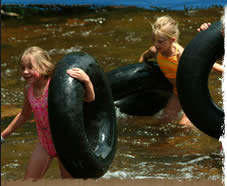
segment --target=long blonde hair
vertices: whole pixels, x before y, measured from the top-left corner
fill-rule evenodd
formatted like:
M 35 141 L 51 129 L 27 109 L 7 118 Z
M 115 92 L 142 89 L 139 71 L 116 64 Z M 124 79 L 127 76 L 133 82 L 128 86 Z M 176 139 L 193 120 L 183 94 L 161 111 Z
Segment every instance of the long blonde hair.
M 164 36 L 170 38 L 175 38 L 177 43 L 180 33 L 179 31 L 178 24 L 174 19 L 167 15 L 168 16 L 164 16 L 158 17 L 152 26 L 152 31 L 155 36 L 159 36 L 163 37 Z
M 27 48 L 23 53 L 20 58 L 20 63 L 22 63 L 22 59 L 26 56 L 32 56 L 35 61 L 35 69 L 42 75 L 46 77 L 50 77 L 53 72 L 55 68 L 55 66 L 52 61 L 50 56 L 49 56 L 48 52 L 41 48 L 36 46 L 32 46 L 32 47 Z

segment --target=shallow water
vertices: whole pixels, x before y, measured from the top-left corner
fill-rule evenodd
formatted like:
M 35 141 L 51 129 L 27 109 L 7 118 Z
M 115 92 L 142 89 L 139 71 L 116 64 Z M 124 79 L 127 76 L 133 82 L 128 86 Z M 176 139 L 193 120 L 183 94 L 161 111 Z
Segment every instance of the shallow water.
M 140 54 L 151 45 L 151 28 L 149 22 L 153 22 L 156 16 L 169 14 L 179 22 L 181 35 L 180 43 L 185 47 L 196 33 L 196 29 L 203 22 L 213 22 L 219 20 L 222 13 L 222 8 L 214 8 L 202 10 L 184 11 L 156 11 L 137 8 L 91 8 L 85 6 L 73 8 L 67 7 L 60 11 L 38 11 L 34 12 L 25 10 L 22 18 L 6 18 L 2 19 L 1 68 L 1 122 L 2 130 L 6 127 L 20 109 L 23 102 L 23 90 L 24 82 L 20 76 L 17 65 L 19 56 L 26 47 L 37 45 L 47 50 L 57 63 L 66 53 L 73 51 L 85 51 L 96 58 L 106 72 L 128 64 L 137 63 Z M 186 127 L 171 123 L 159 123 L 156 116 L 129 116 L 116 109 L 119 133 L 118 146 L 115 159 L 109 171 L 105 174 L 103 178 L 164 178 L 181 180 L 186 179 L 218 179 L 223 176 L 222 165 L 223 156 L 220 152 L 220 142 L 202 133 L 194 127 Z M 32 119 L 13 134 L 2 147 L 1 161 L 2 165 L 2 178 L 9 180 L 22 179 L 27 162 L 37 141 L 37 136 L 34 122 Z M 222 107 L 223 103 L 222 99 L 221 76 L 212 72 L 209 79 L 210 92 L 215 102 Z M 56 161 L 53 162 L 45 177 L 51 179 L 60 177 Z

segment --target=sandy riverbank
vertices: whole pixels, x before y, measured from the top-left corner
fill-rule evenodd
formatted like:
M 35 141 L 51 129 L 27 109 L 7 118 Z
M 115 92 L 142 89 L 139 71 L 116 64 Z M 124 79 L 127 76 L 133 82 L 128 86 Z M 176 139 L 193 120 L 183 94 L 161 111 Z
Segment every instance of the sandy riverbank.
M 218 180 L 214 181 L 207 180 L 183 181 L 180 182 L 175 180 L 169 180 L 149 179 L 132 179 L 128 180 L 110 179 L 89 180 L 63 180 L 57 179 L 55 180 L 42 180 L 34 182 L 30 181 L 7 181 L 7 182 L 3 180 L 2 182 L 2 186 L 16 186 L 14 185 L 21 186 L 61 186 L 59 185 L 70 186 L 74 185 L 81 186 L 139 186 L 168 186 L 219 186 L 223 186 L 222 180 Z

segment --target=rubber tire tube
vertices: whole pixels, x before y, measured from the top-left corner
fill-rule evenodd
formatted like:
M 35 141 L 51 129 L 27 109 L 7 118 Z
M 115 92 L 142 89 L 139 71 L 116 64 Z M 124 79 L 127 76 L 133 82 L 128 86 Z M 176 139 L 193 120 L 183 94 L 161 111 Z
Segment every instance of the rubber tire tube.
M 151 116 L 153 115 L 162 109 L 167 105 L 169 99 L 172 94 L 170 91 L 156 90 L 148 90 L 141 92 L 132 94 L 114 102 L 116 107 L 119 108 L 120 112 L 124 113 L 128 115 L 141 116 Z
M 223 133 L 222 129 L 224 122 L 224 113 L 223 109 L 217 106 L 213 101 L 210 95 L 208 87 L 208 77 L 213 65 L 216 60 L 224 54 L 224 39 L 221 33 L 221 29 L 222 27 L 221 22 L 216 22 L 210 26 L 207 30 L 200 32 L 193 38 L 185 49 L 181 57 L 178 68 L 177 75 L 177 86 L 180 102 L 184 111 L 193 124 L 199 129 L 205 133 L 210 136 L 218 139 Z
M 130 95 L 136 93 L 142 92 L 146 90 L 159 90 L 172 91 L 172 87 L 171 83 L 167 80 L 161 71 L 157 63 L 153 62 L 148 62 L 144 63 L 130 64 L 108 72 L 107 71 L 107 75 L 111 85 L 113 97 L 115 101 Z
M 115 156 L 117 141 L 117 130 L 115 109 L 113 101 L 112 92 L 106 75 L 93 57 L 83 52 L 74 52 L 65 56 L 57 63 L 55 71 L 50 82 L 48 99 L 49 111 L 49 118 L 52 135 L 57 154 L 60 160 L 71 175 L 75 178 L 98 178 L 105 174 L 109 168 Z M 89 76 L 92 83 L 93 83 L 95 94 L 95 101 L 88 103 L 84 103 L 84 85 L 80 81 L 69 76 L 65 71 L 75 67 L 83 69 Z

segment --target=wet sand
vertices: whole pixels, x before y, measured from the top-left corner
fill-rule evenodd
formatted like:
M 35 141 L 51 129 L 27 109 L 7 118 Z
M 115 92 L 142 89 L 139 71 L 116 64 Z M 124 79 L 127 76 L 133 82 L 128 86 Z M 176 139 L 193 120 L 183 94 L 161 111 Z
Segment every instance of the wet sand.
M 31 186 L 32 183 L 32 186 L 59 186 L 64 184 L 64 186 L 70 186 L 74 185 L 81 186 L 139 186 L 169 186 L 220 186 L 224 185 L 221 180 L 211 181 L 207 180 L 193 181 L 183 181 L 169 180 L 149 179 L 131 179 L 127 180 L 113 179 L 109 179 L 89 180 L 61 180 L 58 179 L 54 180 L 42 180 L 34 182 L 30 181 L 32 180 L 26 181 L 10 181 L 4 182 L 4 180 L 1 182 L 2 186 L 16 186 L 14 185 L 21 186 Z

